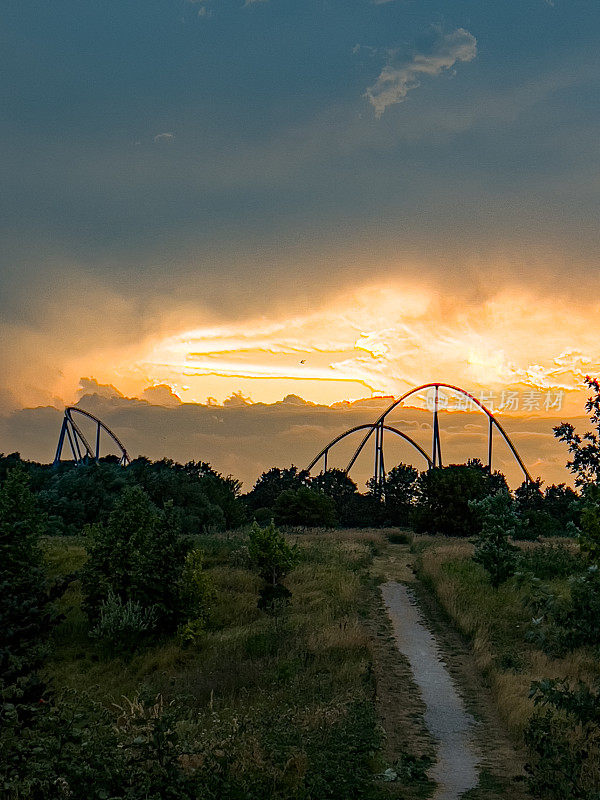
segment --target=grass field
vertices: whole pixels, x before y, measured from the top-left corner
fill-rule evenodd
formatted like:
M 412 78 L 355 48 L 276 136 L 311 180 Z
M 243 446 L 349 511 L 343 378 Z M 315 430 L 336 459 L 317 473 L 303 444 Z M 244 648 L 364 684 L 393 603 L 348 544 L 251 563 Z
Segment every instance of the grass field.
M 470 542 L 394 531 L 289 532 L 288 538 L 299 546 L 300 562 L 285 580 L 292 600 L 269 615 L 257 607 L 261 581 L 246 565 L 244 533 L 202 536 L 194 543 L 204 549 L 206 570 L 216 590 L 209 625 L 196 646 L 183 647 L 175 636 L 158 641 L 127 657 L 111 654 L 89 636 L 77 581 L 59 602 L 64 618 L 56 630 L 46 673 L 57 693 L 75 693 L 103 706 L 119 725 L 125 720 L 156 717 L 172 709 L 179 736 L 190 745 L 185 768 L 206 774 L 207 797 L 251 799 L 398 798 L 413 800 L 430 796 L 435 788 L 425 774 L 436 752 L 423 721 L 423 706 L 408 666 L 396 649 L 378 591 L 380 580 L 400 580 L 413 586 L 469 705 L 481 725 L 481 785 L 468 796 L 483 800 L 522 796 L 524 784 L 511 783 L 522 768 L 521 749 L 513 750 L 498 717 L 518 745 L 534 708 L 528 698 L 531 681 L 557 676 L 591 683 L 600 676 L 597 654 L 583 647 L 562 658 L 550 658 L 524 638 L 531 617 L 523 602 L 523 590 L 513 578 L 494 591 L 483 569 L 472 561 Z M 68 574 L 82 566 L 86 557 L 84 540 L 52 537 L 44 541 L 46 562 L 53 578 Z M 380 776 L 391 767 L 399 778 L 386 784 Z M 565 588 L 565 579 L 554 578 L 551 585 Z
M 257 608 L 260 580 L 242 564 L 243 534 L 204 536 L 196 543 L 205 550 L 207 570 L 217 591 L 209 627 L 198 647 L 182 648 L 175 638 L 166 639 L 128 658 L 112 656 L 89 638 L 78 583 L 73 584 L 60 603 L 64 618 L 55 633 L 53 654 L 45 672 L 58 692 L 77 690 L 119 715 L 123 713 L 160 713 L 151 709 L 174 707 L 185 709 L 185 720 L 179 723 L 186 737 L 202 752 L 201 761 L 220 773 L 223 797 L 336 798 L 390 797 L 390 787 L 375 777 L 387 767 L 383 737 L 376 710 L 372 639 L 369 633 L 377 587 L 369 572 L 381 535 L 356 532 L 291 536 L 300 547 L 300 562 L 286 580 L 292 600 L 276 614 L 266 614 Z M 47 565 L 56 578 L 82 566 L 86 556 L 83 540 L 52 538 L 44 542 Z

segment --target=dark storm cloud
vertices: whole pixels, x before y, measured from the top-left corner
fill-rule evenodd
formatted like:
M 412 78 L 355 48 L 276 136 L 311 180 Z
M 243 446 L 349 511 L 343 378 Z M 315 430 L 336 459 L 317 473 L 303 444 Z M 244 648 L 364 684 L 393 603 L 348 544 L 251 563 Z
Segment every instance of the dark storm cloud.
M 416 279 L 451 297 L 485 300 L 506 283 L 531 284 L 540 294 L 594 295 L 598 243 L 598 61 L 596 44 L 600 21 L 597 2 L 557 3 L 555 9 L 535 0 L 512 6 L 491 2 L 426 0 L 420 4 L 276 1 L 243 7 L 241 0 L 210 3 L 211 16 L 197 14 L 205 5 L 186 2 L 82 5 L 70 0 L 56 7 L 29 2 L 10 3 L 3 18 L 1 162 L 0 353 L 4 366 L 3 404 L 52 402 L 67 361 L 84 360 L 99 348 L 127 349 L 152 334 L 211 321 L 291 314 L 332 297 L 345 286 L 389 279 Z M 387 102 L 372 88 L 386 112 L 377 120 L 365 92 L 376 85 L 387 68 L 397 98 L 406 102 Z

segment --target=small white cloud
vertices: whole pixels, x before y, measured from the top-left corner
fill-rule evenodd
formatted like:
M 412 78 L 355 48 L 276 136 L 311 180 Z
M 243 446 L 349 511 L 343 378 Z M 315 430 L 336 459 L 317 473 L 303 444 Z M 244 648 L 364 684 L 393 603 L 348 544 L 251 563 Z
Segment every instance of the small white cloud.
M 173 133 L 169 132 L 164 132 L 154 136 L 153 140 L 155 143 L 164 142 L 170 142 L 175 138 Z
M 421 76 L 436 76 L 449 69 L 458 62 L 470 62 L 477 56 L 477 39 L 462 27 L 440 38 L 435 49 L 429 54 L 416 54 L 410 62 L 399 64 L 393 62 L 393 53 L 390 53 L 390 61 L 383 69 L 374 85 L 368 88 L 365 95 L 374 108 L 376 117 L 380 118 L 388 106 L 403 102 L 409 92 L 419 86 Z
M 352 53 L 356 55 L 362 51 L 366 51 L 369 55 L 375 55 L 377 52 L 377 48 L 372 46 L 364 45 L 357 43 L 352 49 Z

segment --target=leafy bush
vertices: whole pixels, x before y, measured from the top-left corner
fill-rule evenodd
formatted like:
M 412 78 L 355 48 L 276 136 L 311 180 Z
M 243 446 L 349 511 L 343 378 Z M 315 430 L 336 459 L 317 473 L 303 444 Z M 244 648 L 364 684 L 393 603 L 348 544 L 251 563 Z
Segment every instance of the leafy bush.
M 248 550 L 250 562 L 261 577 L 268 583 L 275 587 L 295 567 L 298 561 L 298 550 L 296 545 L 290 546 L 281 532 L 271 523 L 268 527 L 261 528 L 256 522 L 252 525 L 248 535 Z
M 198 548 L 187 553 L 184 564 L 180 584 L 180 596 L 183 612 L 187 618 L 186 622 L 181 625 L 179 632 L 180 640 L 186 644 L 197 644 L 201 638 L 210 618 L 211 608 L 216 598 L 216 593 L 214 585 L 204 568 L 204 552 Z
M 496 588 L 514 573 L 517 560 L 516 556 L 517 548 L 509 542 L 509 537 L 513 536 L 518 522 L 514 509 L 514 502 L 507 491 L 502 491 L 479 501 L 471 501 L 470 506 L 479 519 L 481 526 L 481 531 L 475 543 L 474 561 L 481 564 L 489 574 L 492 585 Z
M 124 601 L 120 598 L 109 588 L 107 597 L 101 604 L 98 622 L 90 632 L 91 637 L 104 641 L 109 644 L 111 648 L 132 651 L 147 636 L 155 631 L 157 623 L 157 613 L 155 607 L 143 608 L 138 601 L 130 599 Z
M 405 532 L 391 532 L 387 534 L 388 541 L 393 544 L 401 544 L 408 545 L 412 543 L 412 534 Z
M 99 618 L 102 603 L 107 600 L 110 591 L 125 604 L 131 599 L 143 608 L 154 608 L 157 616 L 157 625 L 162 628 L 173 628 L 181 618 L 179 583 L 188 545 L 180 533 L 178 514 L 171 506 L 159 512 L 142 489 L 134 485 L 125 489 L 115 505 L 106 525 L 93 526 L 88 532 L 90 540 L 89 557 L 82 571 L 83 607 L 93 623 Z
M 334 527 L 337 523 L 335 504 L 331 498 L 320 492 L 303 486 L 296 490 L 290 489 L 283 491 L 278 497 L 274 506 L 274 518 L 279 525 L 286 525 L 308 527 Z
M 40 690 L 35 674 L 45 653 L 45 646 L 53 621 L 39 547 L 39 536 L 43 529 L 43 519 L 38 510 L 36 501 L 28 486 L 29 480 L 23 469 L 18 467 L 9 471 L 0 491 L 0 628 L 2 640 L 0 646 L 0 691 L 5 700 L 18 697 L 22 701 Z
M 562 656 L 566 652 L 582 646 L 600 646 L 600 577 L 598 569 L 594 564 L 583 575 L 571 577 L 567 593 L 554 592 L 537 579 L 530 582 L 530 591 L 525 601 L 533 611 L 534 617 L 527 638 L 540 646 L 547 653 L 552 656 Z
M 573 687 L 565 681 L 546 679 L 532 684 L 530 696 L 538 710 L 531 719 L 525 733 L 525 739 L 533 754 L 532 763 L 527 767 L 530 774 L 530 788 L 535 795 L 559 800 L 598 800 L 598 788 L 596 771 L 600 750 L 600 692 L 580 683 Z

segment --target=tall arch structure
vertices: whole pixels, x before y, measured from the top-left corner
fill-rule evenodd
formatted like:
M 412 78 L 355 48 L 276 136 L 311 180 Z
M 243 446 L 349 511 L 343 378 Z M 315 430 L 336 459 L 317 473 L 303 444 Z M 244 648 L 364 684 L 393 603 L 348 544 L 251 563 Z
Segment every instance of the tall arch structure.
M 336 444 L 346 437 L 360 430 L 367 430 L 345 469 L 346 474 L 351 469 L 370 439 L 375 434 L 374 478 L 376 486 L 381 486 L 385 478 L 384 449 L 384 431 L 390 431 L 399 435 L 408 442 L 426 459 L 429 468 L 442 466 L 442 456 L 439 423 L 439 389 L 445 388 L 453 391 L 467 398 L 488 417 L 488 469 L 492 469 L 492 446 L 494 428 L 501 435 L 522 471 L 526 482 L 531 482 L 532 478 L 510 438 L 499 421 L 489 409 L 470 393 L 460 387 L 441 382 L 430 382 L 409 390 L 391 404 L 373 423 L 357 426 L 346 431 L 329 442 L 311 462 L 307 469 L 311 471 L 322 458 L 326 471 L 329 452 Z M 431 457 L 408 435 L 386 424 L 386 419 L 390 413 L 409 397 L 426 389 L 434 389 L 432 437 L 432 453 Z
M 97 462 L 100 457 L 100 435 L 103 430 L 114 442 L 121 453 L 120 464 L 125 467 L 130 461 L 129 456 L 125 447 L 113 431 L 98 418 L 90 413 L 74 406 L 65 408 L 65 410 L 53 465 L 57 465 L 60 461 L 66 438 L 69 443 L 73 459 L 77 465 L 87 463 L 91 460 Z M 95 436 L 95 445 L 93 449 L 74 417 L 78 415 L 82 416 L 93 421 L 96 425 Z

